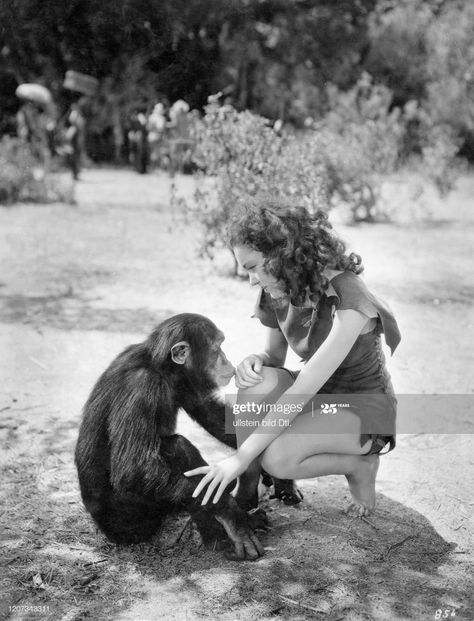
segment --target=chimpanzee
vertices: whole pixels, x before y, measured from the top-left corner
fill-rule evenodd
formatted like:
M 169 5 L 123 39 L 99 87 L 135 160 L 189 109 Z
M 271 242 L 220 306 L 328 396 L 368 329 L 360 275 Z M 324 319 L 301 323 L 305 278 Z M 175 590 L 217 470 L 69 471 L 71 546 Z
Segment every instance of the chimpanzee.
M 206 464 L 196 447 L 184 437 L 176 434 L 177 411 L 180 407 L 217 439 L 235 447 L 235 435 L 224 433 L 224 403 L 216 395 L 216 388 L 227 384 L 235 371 L 220 348 L 225 337 L 210 320 L 200 315 L 183 313 L 163 321 L 144 342 L 128 347 L 111 364 L 98 380 L 85 406 L 75 456 L 82 497 L 86 508 L 100 529 L 114 543 L 134 543 L 147 540 L 156 533 L 166 515 L 177 509 L 184 509 L 190 513 L 199 530 L 205 544 L 210 544 L 223 534 L 222 525 L 235 548 L 228 558 L 256 558 L 262 554 L 262 547 L 248 525 L 246 511 L 258 502 L 256 490 L 260 472 L 250 471 L 241 476 L 236 499 L 226 492 L 216 505 L 201 506 L 200 500 L 191 498 L 199 477 L 186 478 L 182 473 Z M 282 481 L 276 485 L 291 495 L 293 482 Z

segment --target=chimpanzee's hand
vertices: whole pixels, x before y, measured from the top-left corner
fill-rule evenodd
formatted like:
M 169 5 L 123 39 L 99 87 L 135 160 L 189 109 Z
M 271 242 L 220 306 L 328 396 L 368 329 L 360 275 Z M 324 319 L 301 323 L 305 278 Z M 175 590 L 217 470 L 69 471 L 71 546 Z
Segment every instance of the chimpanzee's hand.
M 256 385 L 262 382 L 263 378 L 261 373 L 263 364 L 262 357 L 256 354 L 253 354 L 248 356 L 237 366 L 235 383 L 238 388 L 248 388 Z
M 217 491 L 212 502 L 217 503 L 225 489 L 229 484 L 247 469 L 248 463 L 241 460 L 237 454 L 210 466 L 203 466 L 184 473 L 185 476 L 194 476 L 200 474 L 206 475 L 201 480 L 193 493 L 193 498 L 197 498 L 207 484 L 208 488 L 201 504 L 206 505 L 217 487 Z

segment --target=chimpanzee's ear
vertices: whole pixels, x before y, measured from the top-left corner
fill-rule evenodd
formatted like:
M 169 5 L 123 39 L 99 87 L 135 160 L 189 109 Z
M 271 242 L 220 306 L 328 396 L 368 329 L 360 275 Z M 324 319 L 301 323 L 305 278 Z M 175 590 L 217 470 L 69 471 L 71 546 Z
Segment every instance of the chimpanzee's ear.
M 188 358 L 190 354 L 191 350 L 189 343 L 185 341 L 182 341 L 177 343 L 171 347 L 171 357 L 174 362 L 178 364 L 184 364 Z

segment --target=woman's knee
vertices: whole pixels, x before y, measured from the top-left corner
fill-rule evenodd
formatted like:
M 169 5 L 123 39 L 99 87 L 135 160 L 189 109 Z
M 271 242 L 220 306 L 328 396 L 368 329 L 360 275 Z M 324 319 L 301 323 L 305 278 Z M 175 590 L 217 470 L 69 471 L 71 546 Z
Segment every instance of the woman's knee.
M 264 470 L 274 477 L 281 479 L 292 478 L 292 461 L 290 456 L 283 450 L 279 446 L 278 440 L 276 440 L 262 453 L 262 466 Z
M 295 381 L 285 369 L 263 366 L 261 371 L 262 381 L 250 387 L 239 389 L 238 394 L 247 399 L 249 395 L 258 395 L 265 399 L 270 395 L 277 398 L 291 386 Z

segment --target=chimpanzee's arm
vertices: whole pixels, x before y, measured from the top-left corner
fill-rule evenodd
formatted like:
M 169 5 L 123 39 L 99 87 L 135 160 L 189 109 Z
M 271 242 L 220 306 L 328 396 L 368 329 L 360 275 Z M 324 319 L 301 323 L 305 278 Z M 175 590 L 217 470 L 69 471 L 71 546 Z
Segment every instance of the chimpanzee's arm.
M 200 398 L 198 402 L 189 401 L 184 407 L 189 416 L 205 429 L 209 433 L 215 438 L 232 448 L 237 448 L 237 440 L 235 434 L 229 434 L 225 432 L 225 401 L 217 395 L 212 394 L 204 398 Z
M 118 491 L 132 495 L 160 497 L 161 491 L 167 486 L 170 473 L 166 460 L 161 456 L 161 436 L 174 434 L 176 425 L 176 410 L 163 379 L 144 369 L 139 369 L 121 376 L 115 388 L 115 396 L 110 406 L 111 410 L 108 417 L 108 432 L 110 447 L 110 477 L 112 486 Z

